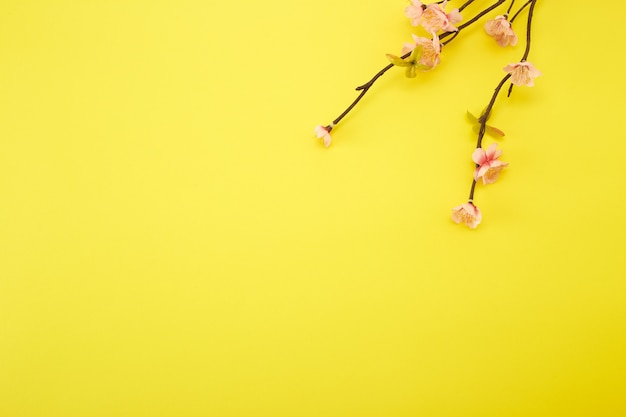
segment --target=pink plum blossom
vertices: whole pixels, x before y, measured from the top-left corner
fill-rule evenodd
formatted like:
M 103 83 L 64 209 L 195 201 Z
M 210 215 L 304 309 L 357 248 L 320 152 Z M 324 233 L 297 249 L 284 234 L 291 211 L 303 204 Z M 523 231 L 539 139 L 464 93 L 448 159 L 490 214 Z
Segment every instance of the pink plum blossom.
M 333 127 L 329 126 L 324 127 L 320 125 L 315 127 L 314 132 L 317 137 L 318 138 L 323 140 L 323 143 L 325 147 L 329 147 L 331 143 L 331 137 L 330 132 L 332 128 Z
M 433 33 L 433 38 L 429 39 L 412 34 L 414 43 L 405 43 L 402 52 L 403 55 L 414 50 L 418 46 L 422 46 L 422 55 L 418 63 L 427 68 L 427 70 L 432 69 L 438 65 L 440 61 L 441 45 L 437 34 Z
M 437 31 L 451 32 L 459 30 L 454 25 L 462 20 L 462 17 L 458 9 L 454 9 L 449 13 L 445 13 L 445 7 L 448 0 L 444 0 L 441 4 L 435 3 L 429 4 L 423 12 L 420 21 L 422 26 L 429 32 L 439 32 Z
M 497 179 L 501 170 L 508 166 L 508 163 L 498 160 L 502 152 L 501 150 L 497 150 L 497 144 L 493 143 L 486 151 L 482 148 L 478 148 L 473 152 L 472 157 L 473 161 L 478 165 L 474 173 L 474 178 L 477 182 L 479 178 L 482 178 L 484 184 L 489 184 L 494 183 Z
M 503 68 L 505 72 L 512 74 L 510 78 L 512 84 L 519 86 L 527 86 L 532 87 L 534 83 L 533 79 L 543 74 L 535 68 L 532 63 L 525 61 L 517 63 L 510 64 Z
M 472 229 L 476 228 L 480 223 L 482 219 L 482 215 L 480 211 L 473 203 L 470 201 L 452 209 L 452 220 L 458 224 L 463 223 Z
M 422 14 L 426 6 L 419 0 L 411 0 L 411 4 L 405 8 L 405 14 L 410 20 L 412 26 L 419 26 Z
M 508 20 L 506 15 L 502 16 L 496 16 L 496 18 L 486 22 L 484 27 L 487 34 L 495 39 L 500 46 L 504 47 L 510 45 L 514 46 L 517 44 L 518 40 L 517 36 L 513 30 L 511 24 Z

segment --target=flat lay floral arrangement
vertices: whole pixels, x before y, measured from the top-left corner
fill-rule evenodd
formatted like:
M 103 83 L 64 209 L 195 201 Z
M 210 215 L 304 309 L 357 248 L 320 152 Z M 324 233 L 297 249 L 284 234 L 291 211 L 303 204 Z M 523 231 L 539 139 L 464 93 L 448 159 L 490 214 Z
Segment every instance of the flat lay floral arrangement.
M 450 8 L 447 0 L 426 4 L 418 0 L 410 0 L 410 4 L 404 8 L 404 13 L 410 21 L 410 25 L 429 36 L 412 35 L 412 42 L 405 43 L 400 55 L 386 54 L 390 63 L 373 76 L 368 82 L 355 88 L 359 93 L 356 99 L 336 118 L 329 124 L 315 127 L 314 132 L 326 148 L 332 145 L 331 133 L 346 115 L 351 112 L 378 79 L 393 67 L 403 68 L 408 79 L 418 77 L 420 72 L 432 71 L 440 64 L 440 60 L 446 45 L 453 41 L 466 28 L 474 24 L 482 24 L 486 35 L 492 37 L 499 46 L 505 48 L 515 47 L 518 43 L 518 33 L 525 35 L 525 48 L 519 62 L 509 63 L 503 67 L 504 75 L 495 88 L 490 100 L 480 115 L 476 116 L 467 111 L 467 118 L 472 124 L 477 136 L 476 147 L 470 157 L 476 165 L 473 175 L 468 201 L 452 209 L 452 220 L 458 224 L 462 223 L 473 229 L 482 222 L 482 214 L 474 200 L 477 183 L 481 182 L 485 185 L 496 183 L 500 172 L 509 165 L 500 159 L 502 152 L 494 142 L 485 148 L 484 143 L 485 134 L 495 138 L 505 136 L 501 130 L 487 124 L 497 99 L 504 87 L 508 84 L 507 97 L 512 94 L 514 86 L 533 87 L 534 81 L 541 73 L 528 59 L 531 47 L 531 32 L 533 17 L 537 0 L 529 0 L 520 5 L 514 0 L 498 0 L 485 9 L 471 12 L 471 6 L 476 0 L 468 0 L 458 8 Z M 524 14 L 527 19 L 519 19 Z M 469 9 L 470 19 L 466 18 Z

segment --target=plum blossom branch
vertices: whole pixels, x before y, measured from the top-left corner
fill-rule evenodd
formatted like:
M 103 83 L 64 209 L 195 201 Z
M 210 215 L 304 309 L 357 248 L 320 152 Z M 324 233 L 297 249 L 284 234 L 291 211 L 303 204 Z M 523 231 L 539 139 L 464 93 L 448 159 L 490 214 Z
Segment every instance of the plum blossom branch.
M 508 92 L 510 96 L 513 86 L 534 86 L 534 80 L 542 73 L 527 61 L 531 48 L 531 34 L 534 12 L 537 0 L 526 0 L 509 20 L 510 15 L 516 4 L 516 0 L 496 0 L 488 7 L 476 13 L 472 18 L 457 26 L 462 20 L 461 12 L 474 3 L 475 0 L 467 0 L 458 8 L 446 11 L 448 0 L 441 0 L 426 4 L 419 0 L 410 0 L 410 4 L 404 8 L 404 15 L 409 18 L 411 26 L 420 26 L 431 35 L 427 38 L 412 34 L 414 43 L 405 43 L 400 56 L 386 54 L 390 63 L 377 72 L 370 80 L 355 89 L 360 93 L 345 110 L 328 125 L 315 127 L 315 134 L 328 148 L 332 141 L 330 133 L 337 124 L 353 110 L 380 77 L 395 66 L 404 68 L 407 77 L 414 78 L 418 73 L 432 70 L 439 64 L 442 47 L 457 38 L 461 31 L 477 22 L 487 14 L 509 1 L 505 12 L 486 22 L 484 26 L 485 32 L 494 39 L 502 47 L 514 47 L 519 41 L 512 25 L 513 21 L 528 8 L 528 17 L 526 27 L 526 45 L 520 61 L 506 65 L 503 69 L 505 74 L 496 86 L 487 105 L 478 118 L 468 111 L 467 115 L 477 133 L 476 146 L 471 156 L 475 166 L 468 201 L 452 209 L 452 220 L 457 223 L 462 223 L 473 229 L 482 222 L 482 215 L 474 200 L 478 182 L 482 181 L 484 185 L 496 182 L 501 171 L 510 164 L 499 159 L 502 153 L 495 142 L 484 148 L 484 139 L 486 134 L 500 138 L 505 134 L 499 129 L 487 124 L 499 95 L 508 81 L 511 85 Z
M 498 95 L 504 85 L 509 79 L 511 76 L 510 72 L 504 76 L 495 89 L 489 103 L 484 111 L 479 118 L 480 127 L 477 140 L 476 149 L 482 148 L 482 141 L 484 137 L 486 130 L 486 123 L 490 115 Z M 468 201 L 473 202 L 476 183 L 478 179 L 474 178 L 472 182 L 469 196 Z M 477 165 L 478 168 L 478 162 Z
M 497 97 L 507 81 L 511 80 L 511 85 L 508 92 L 509 97 L 514 85 L 533 86 L 533 78 L 541 74 L 531 63 L 526 61 L 530 52 L 532 21 L 536 0 L 530 0 L 515 14 L 514 18 L 526 7 L 530 5 L 526 30 L 526 45 L 524 53 L 519 63 L 507 65 L 504 69 L 507 73 L 497 85 L 486 108 L 478 119 L 479 129 L 476 148 L 472 156 L 476 166 L 469 193 L 468 202 L 463 205 L 453 208 L 452 219 L 457 223 L 465 223 L 469 228 L 474 228 L 482 221 L 482 215 L 479 209 L 474 205 L 474 196 L 478 179 L 482 177 L 483 183 L 487 184 L 495 182 L 501 170 L 509 164 L 498 160 L 501 153 L 494 142 L 486 151 L 482 146 L 483 139 L 487 128 L 487 122 L 495 104 Z M 508 9 L 510 11 L 515 0 Z
M 361 100 L 377 80 L 386 73 L 389 69 L 393 68 L 394 64 L 389 64 L 383 68 L 377 73 L 367 82 L 355 88 L 355 90 L 360 92 L 356 98 L 338 117 L 333 120 L 333 125 L 337 125 L 344 117 L 348 115 Z M 497 0 L 496 2 L 463 24 L 458 26 L 457 31 L 442 33 L 439 37 L 440 40 L 444 39 L 449 36 L 452 36 L 452 38 L 441 44 L 445 45 L 452 41 L 457 36 L 460 31 L 474 23 L 482 17 L 506 1 L 507 0 Z M 458 9 L 460 11 L 471 4 L 474 0 L 469 0 Z M 402 60 L 410 56 L 410 52 L 401 56 Z

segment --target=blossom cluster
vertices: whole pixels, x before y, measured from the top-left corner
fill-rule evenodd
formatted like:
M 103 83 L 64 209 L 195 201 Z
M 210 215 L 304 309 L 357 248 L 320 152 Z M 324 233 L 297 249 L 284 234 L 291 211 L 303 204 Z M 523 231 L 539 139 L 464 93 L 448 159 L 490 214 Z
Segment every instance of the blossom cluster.
M 462 223 L 473 229 L 482 222 L 482 214 L 474 202 L 474 194 L 477 183 L 481 181 L 483 185 L 494 184 L 503 170 L 509 163 L 499 160 L 502 151 L 495 142 L 483 148 L 483 140 L 486 133 L 496 137 L 505 136 L 501 130 L 487 124 L 497 97 L 506 82 L 510 82 L 509 96 L 514 86 L 533 87 L 535 78 L 542 74 L 527 58 L 530 51 L 530 33 L 533 14 L 537 0 L 529 0 L 509 19 L 509 14 L 513 8 L 516 0 L 509 0 L 510 4 L 506 12 L 484 22 L 484 31 L 501 47 L 515 47 L 520 40 L 513 28 L 514 19 L 528 7 L 527 31 L 525 52 L 519 62 L 511 63 L 503 67 L 505 74 L 495 90 L 488 105 L 478 118 L 468 113 L 468 117 L 473 124 L 478 135 L 476 147 L 470 157 L 475 164 L 471 189 L 468 201 L 452 209 L 452 220 L 456 223 Z M 315 127 L 315 134 L 327 148 L 333 143 L 330 132 L 354 107 L 379 77 L 392 67 L 400 67 L 405 69 L 405 75 L 409 78 L 415 78 L 419 72 L 431 71 L 440 64 L 443 47 L 457 37 L 460 31 L 466 27 L 477 22 L 484 16 L 508 0 L 499 0 L 491 6 L 477 13 L 474 17 L 463 23 L 462 10 L 473 3 L 473 0 L 468 0 L 461 7 L 448 10 L 448 0 L 426 4 L 419 0 L 410 0 L 410 4 L 403 10 L 411 26 L 425 32 L 428 38 L 412 32 L 412 42 L 404 43 L 400 56 L 387 53 L 387 58 L 390 64 L 378 73 L 368 82 L 356 88 L 360 93 L 356 99 L 341 115 L 328 125 Z
M 438 3 L 433 3 L 426 5 L 418 0 L 411 0 L 411 4 L 405 8 L 405 14 L 410 20 L 412 26 L 422 26 L 426 31 L 431 33 L 441 31 L 450 32 L 459 30 L 453 25 L 463 20 L 458 8 L 454 9 L 449 12 L 444 11 L 448 0 Z

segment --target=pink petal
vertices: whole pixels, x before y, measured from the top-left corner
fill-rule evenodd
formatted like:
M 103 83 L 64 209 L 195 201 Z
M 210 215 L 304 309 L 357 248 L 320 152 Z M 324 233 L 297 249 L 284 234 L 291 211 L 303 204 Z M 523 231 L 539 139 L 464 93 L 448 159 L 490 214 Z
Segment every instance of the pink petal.
M 453 9 L 449 14 L 448 12 L 448 17 L 449 19 L 452 24 L 462 21 L 462 17 L 458 9 L 457 7 L 457 9 Z
M 480 216 L 480 210 L 472 203 L 468 202 L 463 205 L 465 209 L 473 215 L 476 216 Z
M 411 52 L 415 49 L 417 45 L 416 44 L 408 43 L 404 43 L 401 51 L 401 55 L 405 55 L 407 53 Z
M 452 209 L 452 219 L 455 223 L 460 224 L 463 220 L 463 219 L 460 214 L 461 206 L 457 206 Z
M 497 145 L 498 144 L 494 143 L 489 146 L 489 147 L 486 152 L 487 161 L 488 160 L 492 160 L 496 159 L 500 156 L 502 152 L 501 150 L 497 150 Z
M 432 43 L 435 48 L 439 53 L 441 49 L 441 47 L 438 35 L 434 32 L 432 32 Z
M 475 175 L 475 179 L 479 178 L 484 176 L 487 171 L 489 170 L 490 166 L 490 165 L 488 162 L 487 164 L 479 165 L 481 166 L 477 168 Z
M 495 160 L 490 162 L 490 165 L 492 168 L 505 167 L 509 165 L 509 163 L 503 161 L 497 160 Z
M 534 78 L 542 75 L 542 73 L 531 64 L 529 67 L 529 73 L 530 77 Z
M 488 160 L 487 159 L 485 152 L 482 148 L 476 148 L 473 153 L 472 155 L 472 159 L 475 163 L 480 165 L 484 163 Z
M 328 134 L 328 131 L 322 126 L 316 126 L 314 130 L 315 135 L 319 138 L 321 138 Z
M 509 64 L 503 68 L 504 71 L 508 73 L 512 73 L 519 65 L 520 64 Z
M 405 14 L 410 20 L 412 26 L 418 26 L 420 23 L 421 16 L 423 13 L 423 6 L 420 1 L 412 0 L 410 5 L 405 8 Z

